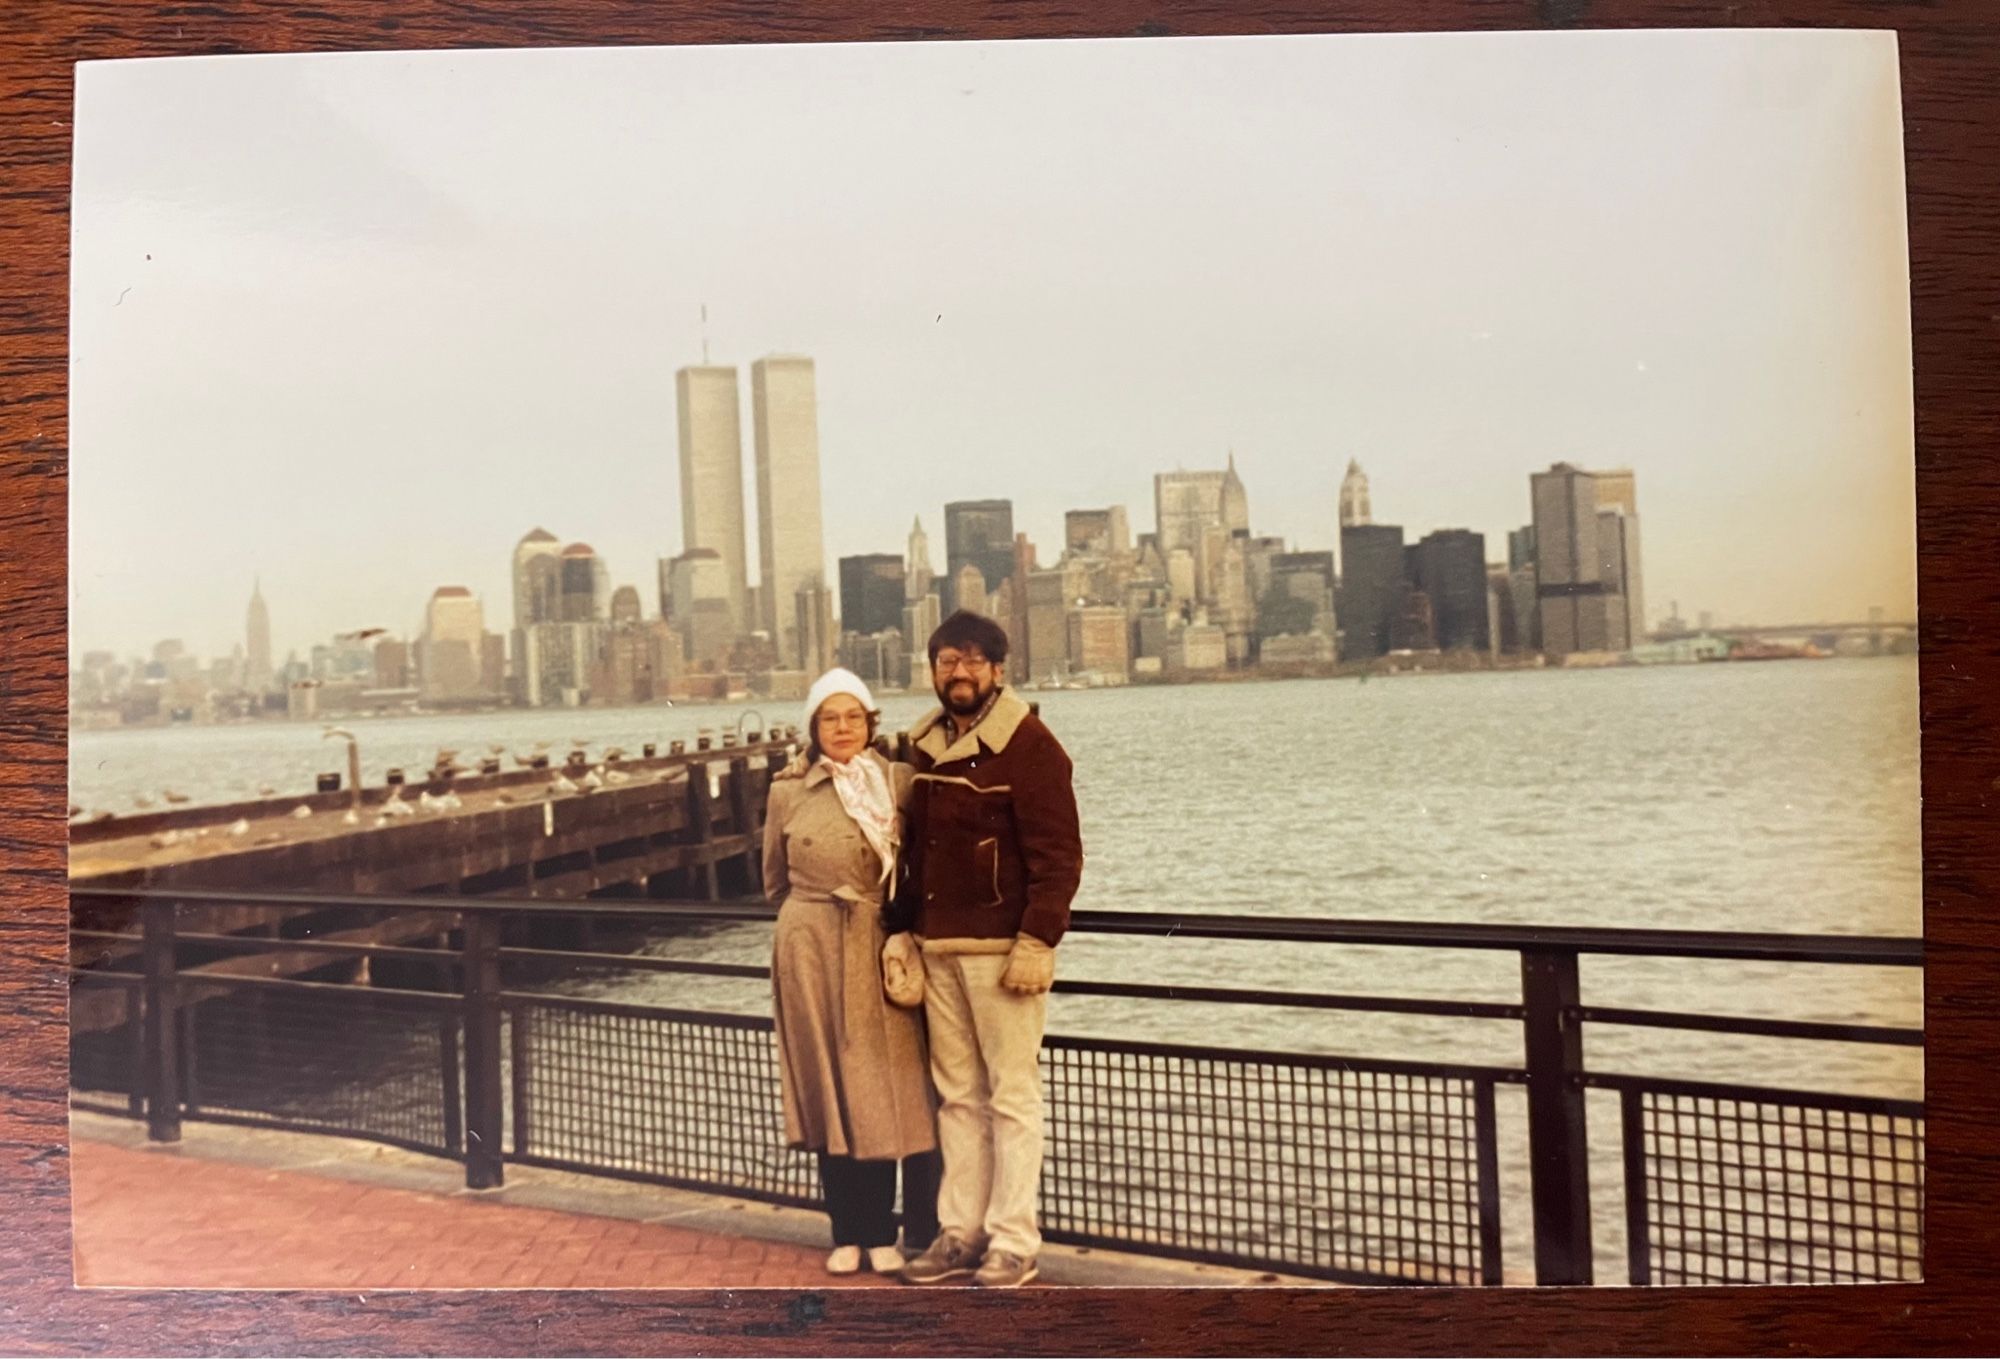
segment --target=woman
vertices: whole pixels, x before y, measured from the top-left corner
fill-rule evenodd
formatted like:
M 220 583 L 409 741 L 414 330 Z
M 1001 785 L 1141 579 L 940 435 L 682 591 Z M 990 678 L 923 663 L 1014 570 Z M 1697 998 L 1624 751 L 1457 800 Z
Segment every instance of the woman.
M 854 1273 L 865 1259 L 878 1274 L 901 1270 L 893 1211 L 899 1161 L 903 1172 L 905 1250 L 921 1252 L 936 1234 L 936 1111 L 919 1011 L 896 1008 L 886 1000 L 879 958 L 886 942 L 879 911 L 894 874 L 912 770 L 886 760 L 870 747 L 879 718 L 866 685 L 848 670 L 834 669 L 814 683 L 806 701 L 807 755 L 771 783 L 764 842 L 764 879 L 767 898 L 781 904 L 773 939 L 774 1002 L 787 1142 L 816 1152 L 835 1246 L 825 1265 L 832 1274 Z

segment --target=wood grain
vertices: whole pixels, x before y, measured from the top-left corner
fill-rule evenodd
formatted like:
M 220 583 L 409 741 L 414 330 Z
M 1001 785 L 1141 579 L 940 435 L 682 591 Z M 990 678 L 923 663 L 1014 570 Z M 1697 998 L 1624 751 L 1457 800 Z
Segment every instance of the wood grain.
M 0 668 L 0 882 L 0 1179 L 0 1350 L 11 1353 L 927 1353 L 1809 1353 L 1990 1352 L 2000 1318 L 1994 1073 L 2000 1066 L 1993 917 L 2000 902 L 2000 741 L 2000 459 L 2000 283 L 2000 8 L 1985 0 L 1917 5 L 1878 0 L 1735 3 L 1658 0 L 1263 0 L 1255 3 L 914 0 L 876 5 L 669 0 L 322 0 L 321 5 L 232 0 L 185 4 L 16 0 L 0 8 L 0 88 L 9 122 L 0 161 L 0 580 L 7 594 Z M 1930 1119 L 1928 1281 L 1920 1286 L 1825 1289 L 1494 1291 L 871 1293 L 764 1292 L 484 1293 L 369 1295 L 78 1292 L 69 1286 L 64 999 L 66 257 L 72 63 L 84 59 L 246 52 L 495 46 L 1368 31 L 1401 29 L 1808 25 L 1901 30 L 1915 325 Z

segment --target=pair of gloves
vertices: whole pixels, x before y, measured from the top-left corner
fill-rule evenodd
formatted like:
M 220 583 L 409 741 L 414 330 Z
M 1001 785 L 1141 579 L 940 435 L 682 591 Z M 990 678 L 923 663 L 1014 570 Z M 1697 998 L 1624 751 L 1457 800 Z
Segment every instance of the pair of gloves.
M 885 992 L 893 1004 L 912 1009 L 923 1002 L 924 976 L 920 938 L 907 930 L 889 935 L 881 955 Z M 1055 950 L 1050 944 L 1023 932 L 1017 936 L 1007 956 L 1000 983 L 1005 990 L 1020 995 L 1048 993 L 1054 980 Z

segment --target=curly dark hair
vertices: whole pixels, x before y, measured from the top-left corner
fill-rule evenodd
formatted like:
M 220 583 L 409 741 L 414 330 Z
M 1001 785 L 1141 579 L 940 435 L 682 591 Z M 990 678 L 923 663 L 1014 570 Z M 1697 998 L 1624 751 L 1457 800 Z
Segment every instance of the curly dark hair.
M 948 645 L 959 648 L 977 647 L 987 660 L 997 665 L 1005 662 L 1009 646 L 1006 632 L 991 618 L 961 608 L 946 618 L 931 635 L 928 642 L 928 655 L 933 667 L 940 650 Z

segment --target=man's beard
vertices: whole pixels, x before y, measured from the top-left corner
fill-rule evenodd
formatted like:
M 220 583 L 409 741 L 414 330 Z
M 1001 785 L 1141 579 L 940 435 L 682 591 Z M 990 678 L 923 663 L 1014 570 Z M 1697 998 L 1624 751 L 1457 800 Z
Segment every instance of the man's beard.
M 969 716 L 977 711 L 990 695 L 990 690 L 983 694 L 975 681 L 954 679 L 946 684 L 939 692 L 940 701 L 949 713 L 959 717 Z

